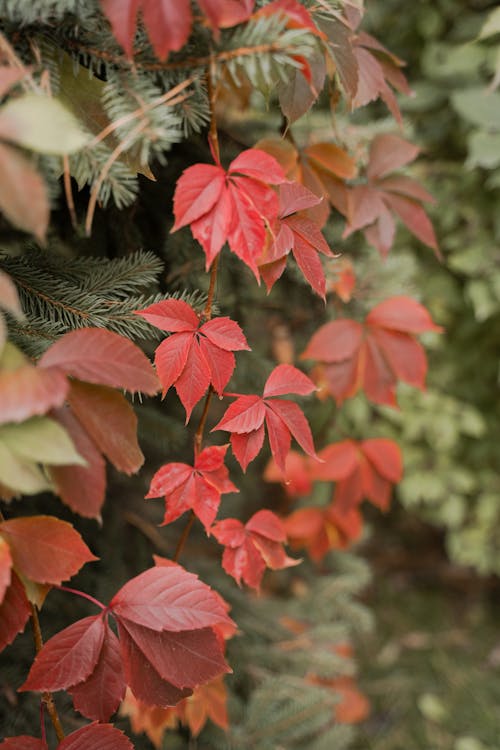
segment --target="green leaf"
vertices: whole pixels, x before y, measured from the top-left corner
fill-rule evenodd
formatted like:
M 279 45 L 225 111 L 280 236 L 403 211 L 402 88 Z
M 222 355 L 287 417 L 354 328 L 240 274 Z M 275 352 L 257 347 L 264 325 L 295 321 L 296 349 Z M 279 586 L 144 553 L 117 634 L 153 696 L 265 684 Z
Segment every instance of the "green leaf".
M 86 462 L 77 452 L 68 434 L 60 424 L 47 417 L 32 417 L 24 422 L 17 424 L 10 423 L 0 427 L 0 439 L 7 448 L 20 459 L 53 465 L 72 465 L 76 464 L 85 466 Z
M 0 483 L 13 491 L 25 494 L 35 494 L 46 490 L 51 489 L 51 485 L 39 467 L 34 463 L 22 460 L 17 457 L 0 438 Z
M 468 156 L 466 164 L 469 168 L 480 167 L 488 169 L 492 169 L 500 165 L 500 132 L 494 133 L 490 133 L 483 130 L 476 130 L 468 137 Z
M 472 88 L 464 91 L 457 91 L 452 94 L 451 98 L 452 104 L 456 111 L 467 121 L 491 130 L 500 130 L 500 93 L 494 92 L 490 92 L 483 88 Z
M 479 34 L 478 39 L 485 39 L 500 33 L 500 7 L 493 10 L 488 16 Z
M 91 136 L 83 131 L 78 121 L 70 111 L 59 101 L 51 97 L 27 94 L 18 98 L 9 100 L 0 110 L 0 137 L 37 152 L 48 154 L 60 155 L 71 154 L 83 148 L 89 141 Z

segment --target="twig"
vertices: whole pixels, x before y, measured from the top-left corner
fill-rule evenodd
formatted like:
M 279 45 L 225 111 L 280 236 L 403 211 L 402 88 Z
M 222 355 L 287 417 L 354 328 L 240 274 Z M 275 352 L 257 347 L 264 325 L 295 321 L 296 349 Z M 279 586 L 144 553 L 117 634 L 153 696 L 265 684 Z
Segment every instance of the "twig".
M 42 695 L 42 701 L 46 707 L 52 722 L 57 737 L 60 743 L 66 737 L 56 708 L 52 694 L 49 692 L 44 692 Z M 36 652 L 39 653 L 43 646 L 43 640 L 37 610 L 34 604 L 30 603 L 32 625 Z

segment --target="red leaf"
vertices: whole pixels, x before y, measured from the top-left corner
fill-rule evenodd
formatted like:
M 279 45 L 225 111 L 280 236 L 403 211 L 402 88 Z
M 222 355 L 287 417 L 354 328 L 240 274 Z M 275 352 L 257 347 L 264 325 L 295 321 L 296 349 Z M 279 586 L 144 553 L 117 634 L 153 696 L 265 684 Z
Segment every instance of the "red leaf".
M 225 519 L 214 526 L 211 531 L 217 540 L 226 547 L 223 556 L 223 567 L 226 572 L 234 577 L 239 586 L 242 579 L 250 587 L 258 589 L 266 566 L 276 569 L 297 565 L 300 561 L 288 558 L 283 550 L 282 543 L 286 541 L 286 535 L 283 524 L 271 511 L 263 510 L 256 513 L 244 526 L 236 519 Z
M 412 299 L 406 296 L 395 296 L 383 301 L 370 311 L 365 321 L 370 325 L 381 327 L 412 334 L 416 334 L 429 331 L 442 332 L 443 328 L 434 324 L 430 315 L 424 306 Z
M 129 750 L 133 750 L 133 746 L 130 740 L 126 737 L 122 731 L 109 724 L 92 723 L 79 729 L 67 736 L 58 746 L 57 750 L 98 750 Z
M 85 563 L 97 559 L 90 551 L 78 532 L 68 523 L 49 516 L 31 516 L 0 522 L 0 533 L 9 543 L 14 564 L 21 574 L 39 583 L 58 584 L 76 574 Z
M 68 407 L 57 410 L 54 415 L 58 422 L 68 431 L 78 453 L 85 459 L 87 466 L 55 466 L 50 468 L 50 472 L 62 501 L 75 512 L 85 517 L 99 519 L 102 506 L 105 498 L 106 482 L 106 474 L 105 461 L 86 432 Z
M 173 633 L 168 631 L 159 632 L 120 618 L 120 625 L 127 630 L 128 634 L 148 662 L 152 664 L 162 679 L 172 684 L 179 689 L 192 688 L 209 681 L 222 673 L 230 671 L 225 662 L 220 641 L 211 628 L 204 628 Z
M 7 589 L 0 607 L 0 652 L 15 639 L 18 633 L 22 632 L 31 613 L 30 605 L 26 596 L 24 588 L 17 575 L 12 571 L 11 584 Z
M 120 621 L 118 625 L 122 660 L 124 668 L 126 681 L 136 698 L 151 706 L 169 707 L 174 706 L 181 700 L 191 694 L 191 689 L 180 690 L 166 680 L 162 679 L 152 663 L 148 661 L 143 653 L 136 644 Z
M 140 391 L 153 396 L 159 389 L 158 381 L 149 361 L 143 352 L 127 338 L 103 329 L 87 328 L 70 332 L 62 336 L 44 353 L 39 361 L 39 366 L 46 367 L 57 366 L 67 374 L 82 380 L 136 392 Z
M 181 374 L 174 384 L 177 393 L 186 411 L 186 425 L 190 418 L 192 410 L 205 393 L 209 386 L 211 381 L 211 374 L 209 366 L 200 347 L 197 339 L 194 339 L 188 354 L 184 368 Z
M 389 206 L 400 218 L 411 233 L 413 234 L 425 244 L 436 251 L 438 251 L 438 245 L 436 236 L 431 222 L 424 210 L 420 204 L 401 195 L 397 195 L 393 193 L 386 193 L 384 199 Z
M 65 375 L 56 368 L 40 369 L 27 364 L 12 370 L 4 369 L 0 371 L 0 423 L 13 422 L 21 422 L 33 416 L 46 414 L 50 409 L 60 406 L 64 403 L 69 387 L 69 383 Z
M 232 622 L 212 590 L 195 576 L 176 565 L 176 567 L 154 567 L 127 582 L 113 598 L 109 605 L 110 610 L 115 614 L 137 624 L 156 630 L 182 631 L 203 628 L 223 623 Z
M 324 481 L 338 481 L 344 479 L 354 471 L 357 465 L 358 461 L 357 451 L 355 442 L 351 440 L 346 440 L 339 443 L 335 443 L 328 446 L 319 452 L 318 456 L 322 459 L 324 463 L 318 463 L 312 467 L 312 475 L 315 480 Z
M 280 184 L 284 182 L 286 178 L 283 170 L 275 158 L 260 149 L 252 148 L 241 152 L 231 163 L 228 170 L 229 174 L 239 173 L 261 181 L 267 184 Z
M 291 440 L 290 431 L 282 419 L 278 416 L 270 409 L 266 409 L 265 419 L 271 452 L 277 464 L 284 473 L 286 458 L 290 450 Z
M 230 432 L 243 433 L 248 433 L 260 428 L 264 422 L 265 410 L 264 404 L 261 398 L 255 395 L 245 395 L 239 397 L 234 403 L 229 406 L 221 420 L 212 430 L 223 429 Z
M 198 5 L 205 14 L 213 28 L 226 28 L 231 27 L 243 22 L 249 18 L 252 12 L 254 5 L 254 0 L 226 0 L 222 3 L 218 0 L 199 0 Z
M 7 590 L 11 583 L 12 573 L 11 571 L 13 563 L 9 546 L 4 539 L 0 538 L 0 605 L 3 600 Z
M 82 682 L 67 689 L 73 698 L 74 708 L 88 718 L 103 722 L 107 721 L 117 709 L 125 693 L 125 682 L 118 639 L 106 621 L 105 623 L 105 636 L 96 666 L 88 678 Z
M 136 314 L 142 317 L 158 329 L 169 332 L 190 332 L 198 329 L 199 319 L 193 308 L 183 300 L 168 299 L 153 304 L 143 310 L 136 311 Z
M 279 197 L 280 199 L 280 218 L 283 219 L 295 213 L 319 204 L 323 200 L 304 186 L 297 182 L 284 182 L 280 187 Z
M 305 456 L 291 449 L 286 457 L 285 466 L 285 472 L 281 471 L 274 459 L 270 459 L 263 474 L 263 479 L 268 482 L 281 482 L 284 489 L 288 496 L 292 498 L 305 496 L 311 493 L 312 487 L 312 482 L 310 465 L 311 463 Z
M 373 465 L 377 473 L 381 475 L 392 483 L 397 483 L 401 481 L 403 472 L 403 465 L 401 451 L 397 443 L 391 440 L 383 438 L 365 440 L 362 442 L 361 447 L 364 453 Z
M 132 57 L 137 13 L 141 7 L 145 26 L 156 54 L 161 60 L 166 58 L 170 51 L 177 51 L 185 44 L 189 36 L 192 21 L 191 10 L 189 0 L 141 0 L 101 0 L 102 9 L 110 21 L 114 35 L 129 57 Z
M 266 403 L 283 421 L 297 442 L 309 456 L 316 458 L 316 453 L 314 447 L 313 440 L 310 428 L 306 418 L 298 405 L 290 401 L 276 399 Z
M 390 134 L 382 134 L 375 137 L 371 143 L 369 163 L 367 171 L 367 175 L 369 179 L 379 179 L 415 160 L 421 150 L 418 147 L 396 135 Z
M 362 387 L 369 399 L 377 403 L 396 405 L 395 388 L 398 379 L 420 388 L 424 388 L 427 367 L 424 352 L 412 335 L 430 330 L 438 332 L 442 329 L 434 324 L 428 312 L 422 305 L 405 296 L 397 296 L 384 301 L 371 310 L 366 319 L 364 326 L 353 320 L 339 320 L 325 324 L 314 334 L 301 358 L 313 358 L 327 363 L 319 377 L 324 377 L 329 390 L 339 403 L 353 395 Z
M 276 159 L 257 149 L 249 149 L 241 153 L 231 164 L 227 173 L 218 165 L 195 165 L 184 171 L 177 183 L 174 198 L 175 231 L 183 226 L 190 224 L 193 235 L 201 244 L 206 254 L 208 269 L 227 240 L 232 251 L 240 257 L 253 271 L 258 278 L 256 260 L 262 251 L 265 240 L 265 222 L 270 224 L 277 218 L 278 204 L 276 195 L 269 185 L 284 181 L 284 174 Z
M 155 364 L 158 376 L 160 380 L 164 397 L 168 390 L 177 380 L 185 368 L 187 360 L 193 341 L 193 335 L 190 333 L 181 333 L 183 334 L 173 335 L 161 342 L 157 348 L 155 354 Z
M 247 531 L 257 533 L 275 542 L 286 542 L 286 532 L 283 523 L 275 514 L 268 510 L 264 509 L 255 513 L 246 525 Z
M 214 345 L 207 339 L 199 337 L 199 345 L 210 372 L 211 382 L 216 393 L 222 396 L 223 392 L 229 381 L 234 371 L 235 365 L 235 359 L 234 354 L 230 351 L 226 351 Z
M 129 57 L 132 57 L 137 12 L 142 0 L 109 0 L 100 0 L 102 9 L 110 21 L 114 35 Z
M 240 327 L 236 322 L 227 317 L 213 318 L 202 325 L 200 329 L 200 333 L 204 334 L 214 345 L 221 349 L 228 351 L 251 350 Z
M 267 398 L 280 395 L 290 394 L 307 395 L 316 390 L 316 386 L 306 375 L 296 368 L 288 364 L 281 364 L 276 367 L 267 379 L 264 389 L 263 396 Z
M 362 325 L 357 322 L 352 320 L 340 319 L 328 323 L 322 326 L 316 331 L 302 355 L 300 359 L 314 359 L 326 362 L 339 362 L 352 357 L 360 345 L 363 333 Z
M 25 683 L 18 689 L 22 691 L 34 690 L 39 691 L 55 691 L 73 686 L 86 680 L 93 672 L 98 662 L 105 634 L 105 627 L 102 614 L 85 618 L 74 623 L 58 633 L 46 642 L 35 658 Z
M 71 407 L 78 419 L 99 449 L 118 470 L 128 474 L 137 472 L 145 460 L 137 441 L 137 418 L 133 409 L 123 395 L 105 386 L 99 386 L 73 380 L 68 399 Z
M 48 750 L 48 746 L 43 740 L 25 735 L 5 738 L 0 744 L 6 750 Z
M 264 423 L 257 429 L 244 434 L 231 433 L 231 445 L 234 455 L 240 464 L 245 473 L 248 464 L 258 455 L 262 447 L 265 434 Z
M 197 456 L 194 467 L 178 463 L 167 464 L 161 467 L 152 479 L 147 498 L 165 495 L 166 511 L 162 526 L 175 520 L 187 510 L 192 509 L 208 531 L 216 516 L 220 502 L 220 495 L 227 492 L 237 492 L 237 489 L 228 478 L 228 471 L 224 464 L 224 456 L 227 450 L 227 446 L 215 446 L 205 449 Z

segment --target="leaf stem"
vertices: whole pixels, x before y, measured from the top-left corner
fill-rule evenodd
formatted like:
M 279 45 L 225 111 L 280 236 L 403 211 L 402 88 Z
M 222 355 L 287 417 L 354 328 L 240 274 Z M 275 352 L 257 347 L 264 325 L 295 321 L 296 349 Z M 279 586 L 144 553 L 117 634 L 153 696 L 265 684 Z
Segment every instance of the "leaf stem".
M 191 509 L 188 520 L 180 538 L 179 539 L 174 555 L 173 560 L 174 562 L 178 562 L 178 560 L 186 542 L 192 527 L 195 519 L 195 513 Z
M 42 702 L 46 707 L 54 728 L 57 737 L 60 743 L 66 737 L 56 708 L 52 694 L 49 692 L 44 692 L 42 695 Z M 32 628 L 34 637 L 35 647 L 37 654 L 40 652 L 43 646 L 43 641 L 39 619 L 37 610 L 34 604 L 30 602 Z
M 61 585 L 55 586 L 58 590 L 63 591 L 77 595 L 90 601 L 102 610 L 106 610 L 106 606 L 98 600 L 92 596 L 84 592 L 68 587 Z

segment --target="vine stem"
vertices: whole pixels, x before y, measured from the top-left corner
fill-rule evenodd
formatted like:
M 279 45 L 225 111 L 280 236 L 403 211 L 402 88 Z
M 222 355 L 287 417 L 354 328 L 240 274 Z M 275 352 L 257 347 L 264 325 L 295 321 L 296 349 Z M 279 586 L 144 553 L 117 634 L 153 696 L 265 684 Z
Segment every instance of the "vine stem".
M 52 694 L 49 692 L 44 692 L 42 695 L 42 702 L 46 707 L 54 728 L 57 738 L 60 742 L 65 739 L 65 734 L 56 708 Z M 33 603 L 30 602 L 32 628 L 34 637 L 35 647 L 37 654 L 40 652 L 43 646 L 43 641 L 40 624 L 36 607 Z
M 209 59 L 206 76 L 211 116 L 210 120 L 209 139 L 215 160 L 220 164 L 220 154 L 217 127 L 215 115 L 216 93 L 215 75 L 216 71 L 215 55 L 212 51 Z M 200 420 L 194 436 L 194 456 L 198 456 L 202 447 L 204 431 L 213 393 L 213 387 L 209 386 Z M 217 256 L 212 263 L 206 304 L 201 317 L 204 322 L 211 319 L 217 279 L 219 256 Z M 195 515 L 192 509 L 186 524 L 177 544 L 173 559 L 176 563 L 182 552 L 195 520 Z
M 54 587 L 61 591 L 71 593 L 86 599 L 91 602 L 102 610 L 106 610 L 106 606 L 98 600 L 92 596 L 84 592 L 68 587 L 61 585 Z

